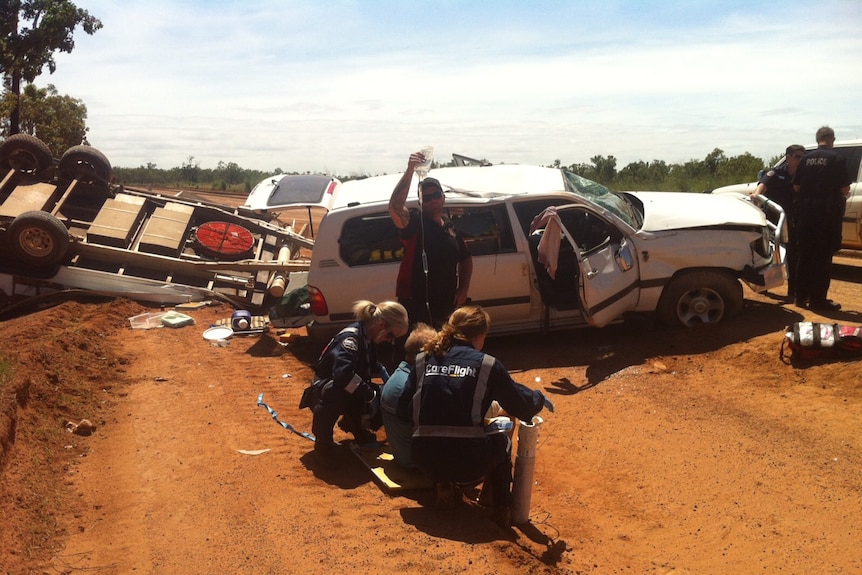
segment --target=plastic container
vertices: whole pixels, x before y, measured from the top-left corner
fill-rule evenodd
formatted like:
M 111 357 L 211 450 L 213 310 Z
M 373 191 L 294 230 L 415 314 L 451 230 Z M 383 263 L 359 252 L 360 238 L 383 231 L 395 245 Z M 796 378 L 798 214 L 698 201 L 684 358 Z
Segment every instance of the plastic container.
M 185 314 L 174 311 L 169 311 L 160 319 L 163 326 L 176 328 L 194 324 L 195 323 L 193 318 Z
M 157 328 L 162 326 L 162 318 L 169 312 L 148 312 L 128 318 L 132 329 L 150 329 Z
M 422 148 L 420 153 L 425 157 L 425 161 L 415 167 L 415 173 L 419 176 L 420 180 L 424 178 L 430 170 L 434 154 L 434 148 L 431 146 L 427 146 Z
M 240 332 L 249 330 L 251 327 L 251 313 L 246 310 L 238 310 L 233 313 L 231 319 L 231 327 L 234 332 Z

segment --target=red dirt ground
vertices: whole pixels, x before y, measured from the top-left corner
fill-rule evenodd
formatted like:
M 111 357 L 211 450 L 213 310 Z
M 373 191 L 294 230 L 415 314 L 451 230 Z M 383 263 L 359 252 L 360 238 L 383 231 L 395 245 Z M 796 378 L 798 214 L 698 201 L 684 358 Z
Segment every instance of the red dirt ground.
M 257 402 L 258 395 L 299 431 L 310 430 L 311 413 L 296 408 L 318 350 L 300 331 L 284 345 L 273 330 L 261 336 L 233 338 L 222 348 L 202 339 L 203 329 L 234 311 L 224 304 L 190 312 L 197 324 L 175 329 L 131 330 L 127 318 L 149 309 L 127 300 L 70 301 L 0 322 L 0 573 L 234 573 L 577 574 L 862 573 L 862 434 L 862 371 L 859 359 L 785 363 L 778 357 L 785 326 L 803 319 L 862 324 L 862 260 L 839 258 L 831 295 L 845 307 L 828 317 L 781 303 L 777 295 L 747 293 L 741 316 L 719 326 L 679 330 L 644 323 L 539 336 L 491 338 L 485 350 L 499 357 L 522 383 L 546 390 L 558 407 L 541 428 L 530 522 L 504 532 L 475 504 L 448 511 L 435 510 L 428 492 L 387 493 L 352 459 L 335 471 L 316 468 L 309 440 L 280 427 Z M 91 436 L 69 433 L 64 426 L 87 418 L 97 427 Z M 265 449 L 259 456 L 239 453 Z

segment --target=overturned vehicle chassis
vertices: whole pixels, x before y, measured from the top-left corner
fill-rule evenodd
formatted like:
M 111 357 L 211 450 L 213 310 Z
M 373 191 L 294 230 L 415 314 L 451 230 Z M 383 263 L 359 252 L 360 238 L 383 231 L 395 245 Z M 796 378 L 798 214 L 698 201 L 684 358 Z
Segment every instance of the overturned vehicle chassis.
M 0 143 L 0 288 L 11 296 L 25 296 L 73 288 L 167 305 L 222 298 L 235 306 L 254 311 L 266 310 L 283 295 L 294 280 L 301 283 L 310 263 L 299 255 L 301 250 L 313 247 L 313 240 L 265 214 L 199 200 L 182 199 L 111 184 L 111 167 L 106 157 L 91 146 L 74 146 L 56 161 L 46 145 L 32 136 L 18 133 Z

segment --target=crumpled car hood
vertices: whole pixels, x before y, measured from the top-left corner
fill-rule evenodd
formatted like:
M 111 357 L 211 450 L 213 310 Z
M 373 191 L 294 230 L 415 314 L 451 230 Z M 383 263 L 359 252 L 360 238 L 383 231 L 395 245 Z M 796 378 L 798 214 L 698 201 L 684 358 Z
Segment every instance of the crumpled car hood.
M 701 227 L 713 227 L 725 225 L 734 227 L 743 226 L 766 226 L 766 218 L 762 211 L 749 202 L 734 195 L 715 195 L 694 193 L 654 192 L 626 192 L 639 198 L 644 203 L 644 219 L 642 230 L 652 232 Z

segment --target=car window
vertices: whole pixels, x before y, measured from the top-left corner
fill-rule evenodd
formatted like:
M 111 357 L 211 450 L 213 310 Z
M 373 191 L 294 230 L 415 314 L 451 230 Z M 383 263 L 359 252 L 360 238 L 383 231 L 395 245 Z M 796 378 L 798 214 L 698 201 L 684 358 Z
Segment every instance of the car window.
M 614 192 L 599 184 L 568 171 L 563 170 L 567 188 L 570 191 L 608 210 L 613 213 L 635 229 L 639 229 L 643 222 L 643 214 L 633 205 L 629 196 Z
M 845 157 L 849 178 L 851 182 L 857 182 L 859 175 L 860 161 L 862 161 L 862 146 L 855 146 L 851 147 L 837 147 L 833 148 L 834 151 Z
M 380 212 L 354 217 L 345 222 L 339 242 L 339 255 L 350 267 L 398 261 L 402 259 L 404 252 L 397 228 L 392 222 L 388 212 Z M 462 234 L 472 256 L 478 256 L 516 252 L 516 247 L 511 225 L 506 212 L 505 205 L 474 207 L 452 207 L 447 210 L 447 215 L 452 221 L 454 227 Z
M 470 207 L 455 207 L 449 209 L 449 216 L 454 226 L 463 236 L 472 256 L 476 256 L 515 252 L 516 248 L 511 226 L 504 204 L 494 206 Z
M 403 257 L 403 247 L 400 241 L 397 229 L 393 223 L 388 212 L 381 212 L 354 217 L 346 221 L 342 229 L 342 233 L 339 239 L 339 253 L 342 259 L 351 267 L 356 266 L 397 261 Z
M 572 238 L 585 254 L 605 246 L 613 240 L 619 241 L 621 234 L 612 226 L 597 216 L 584 210 L 577 209 L 575 210 L 564 210 L 559 213 L 560 220 L 572 236 Z
M 849 178 L 851 182 L 859 182 L 860 163 L 862 163 L 862 146 L 850 146 L 840 147 L 836 146 L 832 150 L 844 157 Z M 781 158 L 774 166 L 779 167 L 784 165 L 786 158 Z M 762 175 L 763 170 L 758 175 L 758 181 Z M 808 148 L 809 151 L 817 148 Z
M 515 212 L 520 226 L 525 237 L 529 237 L 532 221 L 538 216 L 547 208 L 553 206 L 565 205 L 573 202 L 558 198 L 542 198 L 523 201 L 515 201 L 513 207 Z

